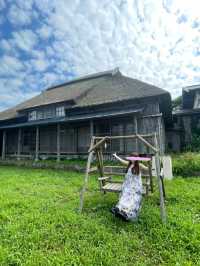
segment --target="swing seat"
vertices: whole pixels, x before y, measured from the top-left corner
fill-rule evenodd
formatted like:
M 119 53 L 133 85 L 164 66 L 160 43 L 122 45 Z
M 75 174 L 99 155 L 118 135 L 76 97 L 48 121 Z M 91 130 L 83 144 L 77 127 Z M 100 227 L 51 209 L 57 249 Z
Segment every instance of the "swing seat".
M 103 186 L 102 187 L 102 191 L 107 192 L 114 192 L 118 193 L 121 192 L 122 188 L 122 183 L 116 183 L 114 182 L 112 183 L 109 182 L 107 183 Z
M 120 193 L 122 191 L 122 187 L 123 181 L 114 180 L 113 181 L 111 176 L 103 176 L 105 177 L 100 177 L 98 178 L 100 185 L 100 191 L 105 192 L 113 192 Z M 148 195 L 148 192 L 151 191 L 150 184 L 150 180 L 146 179 L 146 183 L 143 182 L 143 195 Z M 149 175 L 147 174 L 146 174 L 141 177 L 145 178 L 143 177 L 147 178 L 148 177 L 149 179 Z
M 100 190 L 104 192 L 114 192 L 118 193 L 121 192 L 122 188 L 122 183 L 124 182 L 120 181 L 114 181 L 110 178 L 112 177 L 105 176 L 107 177 L 99 177 L 98 179 L 100 183 Z

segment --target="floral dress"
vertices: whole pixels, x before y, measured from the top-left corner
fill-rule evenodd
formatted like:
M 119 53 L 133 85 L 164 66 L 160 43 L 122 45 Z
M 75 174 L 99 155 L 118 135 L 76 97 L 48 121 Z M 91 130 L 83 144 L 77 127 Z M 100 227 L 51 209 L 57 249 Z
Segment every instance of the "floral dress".
M 124 182 L 122 186 L 122 191 L 120 195 L 119 200 L 117 204 L 113 209 L 114 214 L 118 216 L 120 216 L 126 220 L 128 220 L 133 221 L 137 219 L 141 205 L 142 197 L 142 193 L 143 189 L 142 185 L 141 172 L 138 176 L 132 173 L 132 167 L 134 166 L 130 166 L 126 175 L 125 178 Z

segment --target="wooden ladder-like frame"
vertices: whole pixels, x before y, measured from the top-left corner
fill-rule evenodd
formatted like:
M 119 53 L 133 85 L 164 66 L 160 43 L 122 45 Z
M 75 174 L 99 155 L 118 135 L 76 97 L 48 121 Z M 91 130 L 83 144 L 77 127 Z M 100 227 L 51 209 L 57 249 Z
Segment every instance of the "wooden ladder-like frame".
M 152 134 L 142 135 L 137 134 L 125 136 L 113 136 L 97 137 L 93 136 L 91 139 L 86 169 L 84 180 L 84 184 L 80 196 L 80 213 L 83 210 L 84 196 L 88 186 L 89 174 L 93 172 L 98 170 L 100 177 L 99 176 L 100 189 L 104 192 L 120 192 L 120 183 L 113 181 L 113 186 L 108 187 L 108 185 L 106 189 L 106 184 L 112 184 L 112 181 L 109 176 L 105 176 L 103 162 L 103 155 L 102 148 L 104 143 L 109 140 L 120 139 L 136 139 L 145 145 L 148 149 L 150 154 L 155 156 L 155 170 L 157 178 L 158 186 L 159 190 L 160 212 L 161 218 L 163 223 L 166 223 L 166 214 L 164 198 L 164 194 L 165 192 L 163 180 L 161 176 L 161 168 L 159 150 L 157 136 L 156 132 Z M 151 166 L 149 163 L 149 172 L 150 184 L 151 192 L 153 192 L 153 181 L 151 173 Z M 95 152 L 96 156 L 97 162 L 97 167 L 91 167 L 92 160 Z M 154 147 L 150 142 L 145 139 L 153 138 L 154 142 Z

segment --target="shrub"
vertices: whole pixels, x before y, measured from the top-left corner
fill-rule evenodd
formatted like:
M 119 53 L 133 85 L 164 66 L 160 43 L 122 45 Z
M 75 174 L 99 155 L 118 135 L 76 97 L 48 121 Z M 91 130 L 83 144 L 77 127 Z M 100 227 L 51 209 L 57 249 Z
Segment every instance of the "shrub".
M 173 171 L 174 175 L 183 176 L 185 177 L 190 176 L 194 176 L 199 175 L 200 177 L 200 154 L 196 153 L 188 152 L 186 153 L 175 155 L 172 156 L 173 162 Z

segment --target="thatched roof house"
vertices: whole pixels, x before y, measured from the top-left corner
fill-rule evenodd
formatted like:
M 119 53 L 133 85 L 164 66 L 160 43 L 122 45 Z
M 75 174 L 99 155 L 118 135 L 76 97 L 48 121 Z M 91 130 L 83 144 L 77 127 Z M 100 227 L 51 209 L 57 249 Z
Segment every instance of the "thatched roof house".
M 122 126 L 124 131 L 135 131 L 137 126 L 137 131 L 158 131 L 158 126 L 155 121 L 151 123 L 151 128 L 144 125 L 145 116 L 155 120 L 156 115 L 162 120 L 161 124 L 167 122 L 171 115 L 171 98 L 168 92 L 155 86 L 122 75 L 118 69 L 115 70 L 103 72 L 78 78 L 60 85 L 49 88 L 45 90 L 38 95 L 14 107 L 0 113 L 0 128 L 2 140 L 3 138 L 3 131 L 7 136 L 7 142 L 0 140 L 3 144 L 2 151 L 6 154 L 15 154 L 20 157 L 23 154 L 35 154 L 35 150 L 38 154 L 62 154 L 86 152 L 91 134 L 119 134 Z M 48 143 L 47 139 L 51 137 L 51 147 L 48 147 Z M 12 141 L 14 145 L 9 144 L 9 134 Z M 118 125 L 118 129 L 114 130 L 114 124 Z M 14 142 L 12 135 L 17 136 Z M 136 119 L 138 124 L 136 127 Z M 71 142 L 68 135 L 70 135 Z

